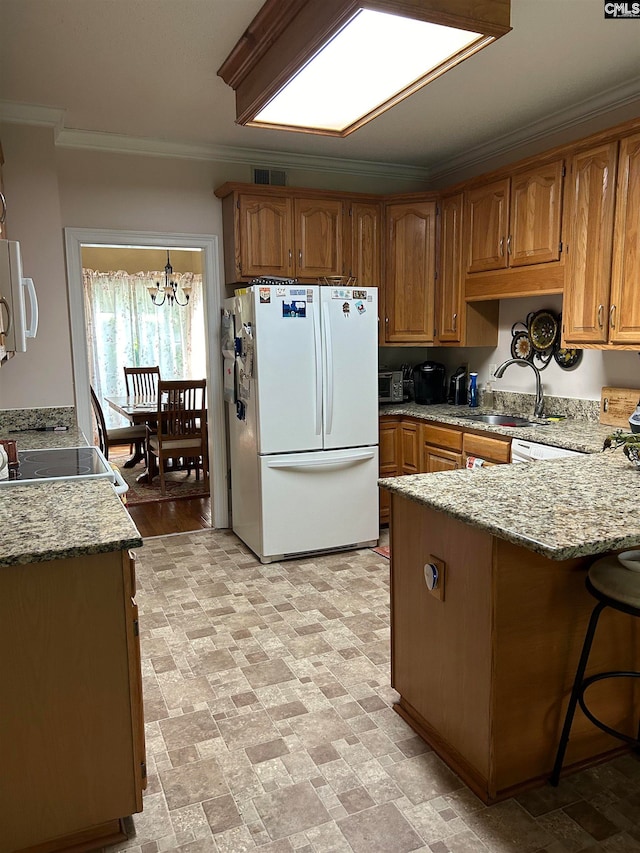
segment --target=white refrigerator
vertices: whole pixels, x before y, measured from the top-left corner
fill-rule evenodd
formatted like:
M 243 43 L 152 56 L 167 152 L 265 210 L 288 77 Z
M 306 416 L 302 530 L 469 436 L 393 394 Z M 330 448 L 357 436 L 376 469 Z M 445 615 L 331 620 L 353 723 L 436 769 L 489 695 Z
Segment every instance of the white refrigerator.
M 378 512 L 377 288 L 310 286 L 270 279 L 251 286 L 225 303 L 226 311 L 233 316 L 235 361 L 225 361 L 230 441 L 232 526 L 234 531 L 264 563 L 310 553 L 376 545 L 379 533 Z

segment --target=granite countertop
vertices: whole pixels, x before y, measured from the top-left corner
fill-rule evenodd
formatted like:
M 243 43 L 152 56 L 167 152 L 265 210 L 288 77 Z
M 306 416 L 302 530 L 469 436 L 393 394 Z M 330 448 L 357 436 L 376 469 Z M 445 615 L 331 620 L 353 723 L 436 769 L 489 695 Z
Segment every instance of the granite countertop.
M 76 425 L 62 432 L 44 431 L 33 431 L 13 432 L 0 428 L 0 439 L 10 439 L 15 440 L 18 451 L 87 446 L 88 443 L 83 433 Z
M 482 407 L 472 410 L 467 406 L 454 406 L 446 404 L 434 405 L 422 405 L 413 403 L 381 406 L 379 410 L 380 415 L 410 416 L 428 421 L 433 421 L 463 427 L 468 431 L 478 431 L 497 434 L 586 453 L 596 453 L 602 450 L 604 439 L 615 429 L 586 419 L 570 418 L 556 422 L 547 422 L 524 413 L 524 416 L 540 424 L 533 427 L 511 427 L 491 425 L 468 420 L 470 414 L 505 414 L 502 410 Z
M 460 470 L 381 479 L 380 485 L 392 492 L 437 510 L 496 536 L 555 560 L 562 560 L 640 546 L 640 472 L 619 450 L 581 457 L 562 458 L 515 465 L 503 465 L 473 470 Z
M 0 489 L 0 528 L 3 532 L 0 553 L 0 566 L 5 566 L 94 554 L 143 546 L 142 538 L 122 503 L 116 496 L 110 483 L 103 480 L 90 480 L 80 481 L 68 480 L 48 483 L 18 485 Z

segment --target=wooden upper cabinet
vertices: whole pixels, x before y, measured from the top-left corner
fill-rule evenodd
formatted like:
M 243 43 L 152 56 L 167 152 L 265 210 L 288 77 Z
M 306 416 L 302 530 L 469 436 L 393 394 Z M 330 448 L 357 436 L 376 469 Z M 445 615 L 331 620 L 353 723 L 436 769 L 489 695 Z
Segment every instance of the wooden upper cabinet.
M 507 245 L 509 220 L 510 182 L 508 177 L 469 190 L 466 195 L 466 218 L 468 230 L 468 254 L 466 270 L 470 273 L 507 268 Z
M 459 193 L 442 199 L 440 205 L 440 251 L 438 276 L 436 284 L 436 325 L 438 342 L 462 342 L 463 311 L 465 311 L 462 270 L 462 240 L 463 194 Z
M 381 267 L 382 247 L 382 224 L 381 205 L 377 203 L 354 202 L 350 205 L 349 212 L 350 227 L 348 231 L 349 236 L 348 255 L 348 268 L 349 274 L 355 277 L 359 286 L 382 288 L 383 283 Z
M 256 195 L 241 195 L 238 200 L 239 220 L 239 238 L 236 244 L 236 249 L 239 253 L 237 266 L 240 277 L 276 276 L 292 277 L 294 271 L 292 233 L 292 211 L 291 200 L 285 197 L 267 197 Z
M 564 162 L 560 160 L 513 175 L 511 182 L 510 231 L 507 241 L 508 266 L 513 267 L 556 261 L 560 259 L 562 196 L 564 169 Z
M 426 343 L 434 341 L 435 224 L 436 202 L 404 202 L 388 205 L 386 209 L 387 229 L 387 260 L 385 290 L 385 342 Z
M 316 283 L 323 277 L 354 275 L 362 286 L 381 286 L 381 236 L 382 202 L 375 196 L 344 194 L 333 191 L 228 183 L 216 189 L 215 193 L 222 201 L 225 278 L 227 284 L 250 281 L 261 276 L 295 278 L 307 283 Z
M 612 142 L 576 154 L 572 159 L 569 172 L 570 184 L 570 198 L 568 214 L 568 269 L 563 302 L 563 340 L 567 343 L 606 343 L 608 339 L 609 306 L 612 254 L 616 174 L 618 142 Z
M 534 265 L 560 260 L 560 247 L 564 163 L 562 159 L 548 163 L 544 163 L 468 191 L 466 204 L 469 227 L 469 250 L 467 272 L 472 273 Z
M 640 344 L 640 133 L 621 140 L 619 154 L 611 290 L 609 313 L 609 340 L 616 344 Z
M 343 250 L 343 229 L 344 203 L 338 200 L 303 199 L 295 198 L 294 203 L 294 262 L 295 276 L 303 278 L 316 278 L 326 276 L 344 275 Z

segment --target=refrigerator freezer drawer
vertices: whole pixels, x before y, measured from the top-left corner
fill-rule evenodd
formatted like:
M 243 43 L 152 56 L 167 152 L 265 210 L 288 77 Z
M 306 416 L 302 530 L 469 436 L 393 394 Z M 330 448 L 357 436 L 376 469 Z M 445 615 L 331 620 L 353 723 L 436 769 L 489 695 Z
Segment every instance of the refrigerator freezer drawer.
M 373 446 L 345 450 L 325 451 L 260 457 L 260 476 L 262 515 L 262 547 L 259 556 L 265 562 L 291 555 L 372 543 L 378 540 L 378 447 Z

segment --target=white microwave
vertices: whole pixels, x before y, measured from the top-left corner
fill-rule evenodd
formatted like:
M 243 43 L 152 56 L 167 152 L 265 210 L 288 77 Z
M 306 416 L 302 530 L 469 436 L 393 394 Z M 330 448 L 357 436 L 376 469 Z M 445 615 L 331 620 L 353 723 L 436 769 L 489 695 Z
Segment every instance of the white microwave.
M 32 279 L 23 277 L 20 247 L 17 241 L 0 240 L 0 350 L 2 346 L 6 352 L 25 352 L 27 348 L 27 338 L 34 338 L 37 332 L 38 320 L 38 306 L 36 293 Z M 27 312 L 29 316 L 29 322 L 27 323 Z
M 387 371 L 378 371 L 378 403 L 402 403 L 404 398 L 403 374 L 402 371 L 396 371 L 391 370 Z

